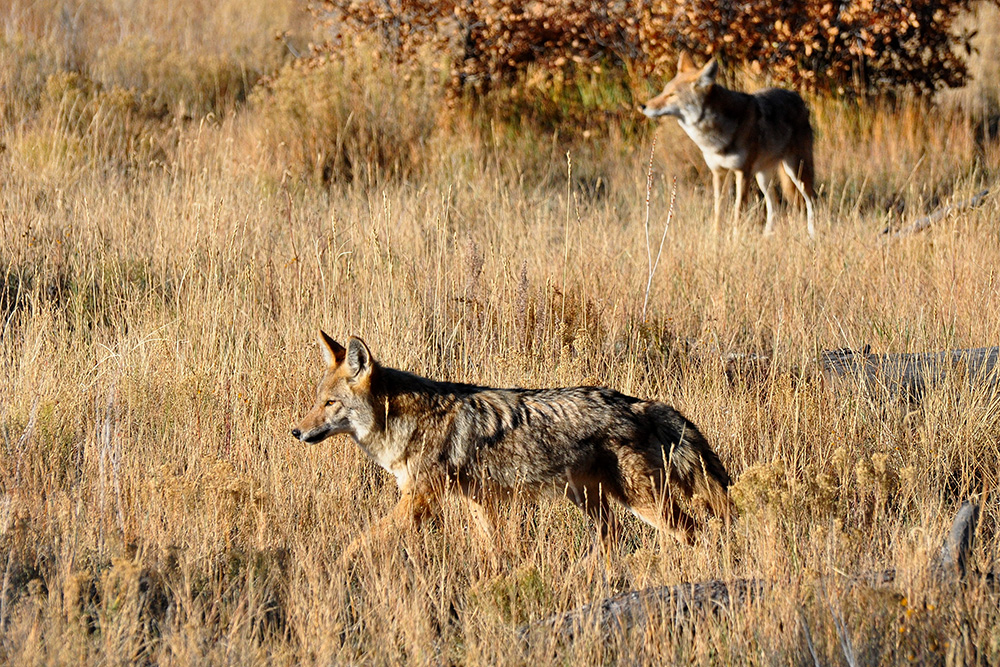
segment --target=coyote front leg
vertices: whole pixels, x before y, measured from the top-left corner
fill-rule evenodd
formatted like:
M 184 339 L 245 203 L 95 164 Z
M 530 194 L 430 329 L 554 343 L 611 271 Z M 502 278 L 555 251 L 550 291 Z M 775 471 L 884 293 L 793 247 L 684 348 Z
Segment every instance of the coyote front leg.
M 718 234 L 720 230 L 721 218 L 721 207 L 722 191 L 724 171 L 720 168 L 714 168 L 712 172 L 713 198 L 713 228 L 715 233 Z
M 405 529 L 410 526 L 418 527 L 431 513 L 433 491 L 430 486 L 411 484 L 404 488 L 400 498 L 393 510 L 388 514 L 380 519 L 364 533 L 355 538 L 344 551 L 342 558 L 352 560 L 360 548 L 373 539 L 382 539 L 385 535 Z

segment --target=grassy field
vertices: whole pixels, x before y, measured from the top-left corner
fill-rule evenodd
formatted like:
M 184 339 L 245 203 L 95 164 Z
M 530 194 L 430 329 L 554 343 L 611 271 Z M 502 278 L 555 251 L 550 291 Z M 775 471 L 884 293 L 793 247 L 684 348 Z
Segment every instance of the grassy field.
M 956 591 L 935 582 L 926 567 L 961 500 L 975 497 L 983 508 L 974 565 L 993 570 L 997 550 L 1000 397 L 954 383 L 912 405 L 853 390 L 832 391 L 803 371 L 823 349 L 870 346 L 873 352 L 908 352 L 994 345 L 1000 340 L 1000 205 L 995 197 L 914 237 L 880 245 L 879 232 L 1000 182 L 1000 148 L 994 125 L 1000 109 L 1000 19 L 995 9 L 969 19 L 981 29 L 972 85 L 929 104 L 904 101 L 893 107 L 812 99 L 820 198 L 815 241 L 794 212 L 764 239 L 762 201 L 734 233 L 712 234 L 710 178 L 697 150 L 672 121 L 631 134 L 568 129 L 553 137 L 474 119 L 444 104 L 431 72 L 403 79 L 370 53 L 312 74 L 288 68 L 289 50 L 305 49 L 310 23 L 289 1 L 67 2 L 4 3 L 0 81 L 0 662 L 15 664 L 366 664 L 812 663 L 806 629 L 822 664 L 983 663 L 1000 662 L 1000 614 L 995 593 L 978 584 Z M 731 527 L 710 523 L 689 548 L 663 539 L 627 516 L 626 542 L 605 560 L 584 557 L 594 534 L 585 517 L 561 497 L 509 509 L 494 545 L 484 544 L 460 502 L 449 503 L 433 526 L 369 545 L 350 567 L 338 558 L 345 545 L 395 504 L 396 484 L 345 437 L 308 447 L 288 434 L 310 401 L 321 367 L 317 328 L 341 338 L 360 334 L 380 361 L 432 377 L 502 386 L 600 385 L 669 402 L 698 424 L 731 472 L 741 516 Z M 669 613 L 647 626 L 603 637 L 595 629 L 566 646 L 545 635 L 526 647 L 514 640 L 517 626 L 631 588 L 740 576 L 772 579 L 775 589 L 761 600 L 676 624 Z M 759 378 L 727 377 L 722 359 L 731 354 L 769 354 L 774 370 Z M 649 253 L 656 254 L 675 177 L 678 196 L 643 319 Z M 890 567 L 901 572 L 894 590 L 853 585 L 844 574 Z M 252 86 L 261 74 L 275 75 L 269 90 Z M 647 205 L 647 171 L 655 137 L 652 183 Z

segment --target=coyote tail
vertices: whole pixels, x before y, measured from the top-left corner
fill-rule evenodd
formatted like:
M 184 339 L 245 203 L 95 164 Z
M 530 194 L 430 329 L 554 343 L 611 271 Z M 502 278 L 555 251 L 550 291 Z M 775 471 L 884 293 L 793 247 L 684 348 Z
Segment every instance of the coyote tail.
M 694 472 L 694 493 L 705 499 L 712 513 L 728 522 L 736 514 L 728 491 L 731 481 L 721 462 L 713 450 L 702 451 L 702 468 Z
M 728 492 L 732 480 L 717 454 L 713 451 L 699 431 L 692 424 L 687 424 L 681 434 L 680 440 L 669 453 L 670 478 L 676 481 L 687 498 L 696 495 L 703 498 L 712 514 L 728 521 L 735 516 L 735 509 Z

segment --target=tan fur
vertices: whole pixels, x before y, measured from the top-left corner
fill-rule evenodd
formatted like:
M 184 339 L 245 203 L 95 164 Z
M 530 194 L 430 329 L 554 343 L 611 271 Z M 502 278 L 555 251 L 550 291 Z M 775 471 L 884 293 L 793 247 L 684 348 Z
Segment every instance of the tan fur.
M 349 434 L 370 458 L 396 477 L 402 495 L 394 511 L 373 529 L 376 534 L 401 523 L 418 523 L 437 509 L 444 494 L 456 492 L 466 499 L 485 535 L 492 537 L 497 504 L 517 493 L 532 495 L 547 491 L 562 493 L 594 519 L 604 543 L 613 542 L 619 531 L 609 501 L 615 500 L 658 529 L 670 532 L 688 543 L 696 524 L 679 503 L 700 495 L 714 514 L 729 519 L 732 509 L 727 489 L 731 481 L 722 463 L 695 426 L 666 404 L 633 398 L 605 388 L 587 387 L 533 390 L 492 388 L 434 381 L 378 364 L 362 340 L 352 337 L 345 348 L 320 331 L 327 368 L 318 385 L 316 402 L 291 434 L 304 442 L 318 443 L 335 434 Z
M 764 195 L 767 214 L 765 234 L 773 233 L 776 204 L 773 191 L 773 175 L 776 170 L 805 199 L 808 233 L 814 237 L 814 182 L 813 133 L 806 104 L 796 92 L 777 88 L 766 89 L 752 95 L 727 89 L 716 82 L 718 66 L 714 60 L 699 68 L 685 51 L 680 57 L 676 76 L 666 84 L 661 94 L 649 100 L 641 109 L 647 117 L 674 116 L 684 130 L 700 148 L 713 176 L 713 219 L 717 231 L 720 222 L 722 184 L 725 172 L 733 171 L 737 188 L 732 222 L 737 223 L 745 199 L 748 178 L 755 177 Z

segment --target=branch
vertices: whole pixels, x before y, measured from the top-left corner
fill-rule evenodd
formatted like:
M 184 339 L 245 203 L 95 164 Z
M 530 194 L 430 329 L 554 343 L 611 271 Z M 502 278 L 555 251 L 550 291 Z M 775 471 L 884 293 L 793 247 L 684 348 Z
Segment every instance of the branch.
M 908 236 L 922 231 L 952 213 L 976 207 L 983 202 L 989 193 L 989 189 L 984 189 L 972 197 L 939 208 L 930 214 L 891 234 L 891 227 L 886 227 L 882 232 L 882 236 L 889 236 L 889 239 Z M 883 239 L 884 244 L 888 239 Z
M 605 636 L 614 631 L 625 631 L 669 614 L 676 625 L 691 621 L 697 615 L 722 609 L 733 610 L 767 595 L 777 582 L 760 579 L 736 579 L 728 582 L 714 579 L 701 582 L 679 584 L 625 592 L 518 628 L 517 636 L 525 644 L 537 633 L 555 634 L 560 641 L 571 641 L 589 631 Z M 979 506 L 966 501 L 962 504 L 939 554 L 929 565 L 940 575 L 942 582 L 962 581 L 967 573 L 966 568 L 979 515 Z M 897 572 L 893 569 L 865 572 L 848 577 L 848 586 L 886 587 L 895 583 Z M 987 573 L 987 579 L 996 579 L 992 573 Z
M 992 387 L 1000 385 L 1000 372 L 997 367 L 1000 348 L 995 347 L 951 350 L 933 353 L 910 353 L 872 354 L 866 349 L 855 351 L 848 349 L 825 351 L 820 356 L 819 362 L 824 380 L 833 384 L 843 383 L 847 379 L 858 378 L 865 385 L 916 399 L 921 397 L 929 387 L 939 384 L 950 374 L 963 370 L 969 387 L 981 385 Z

